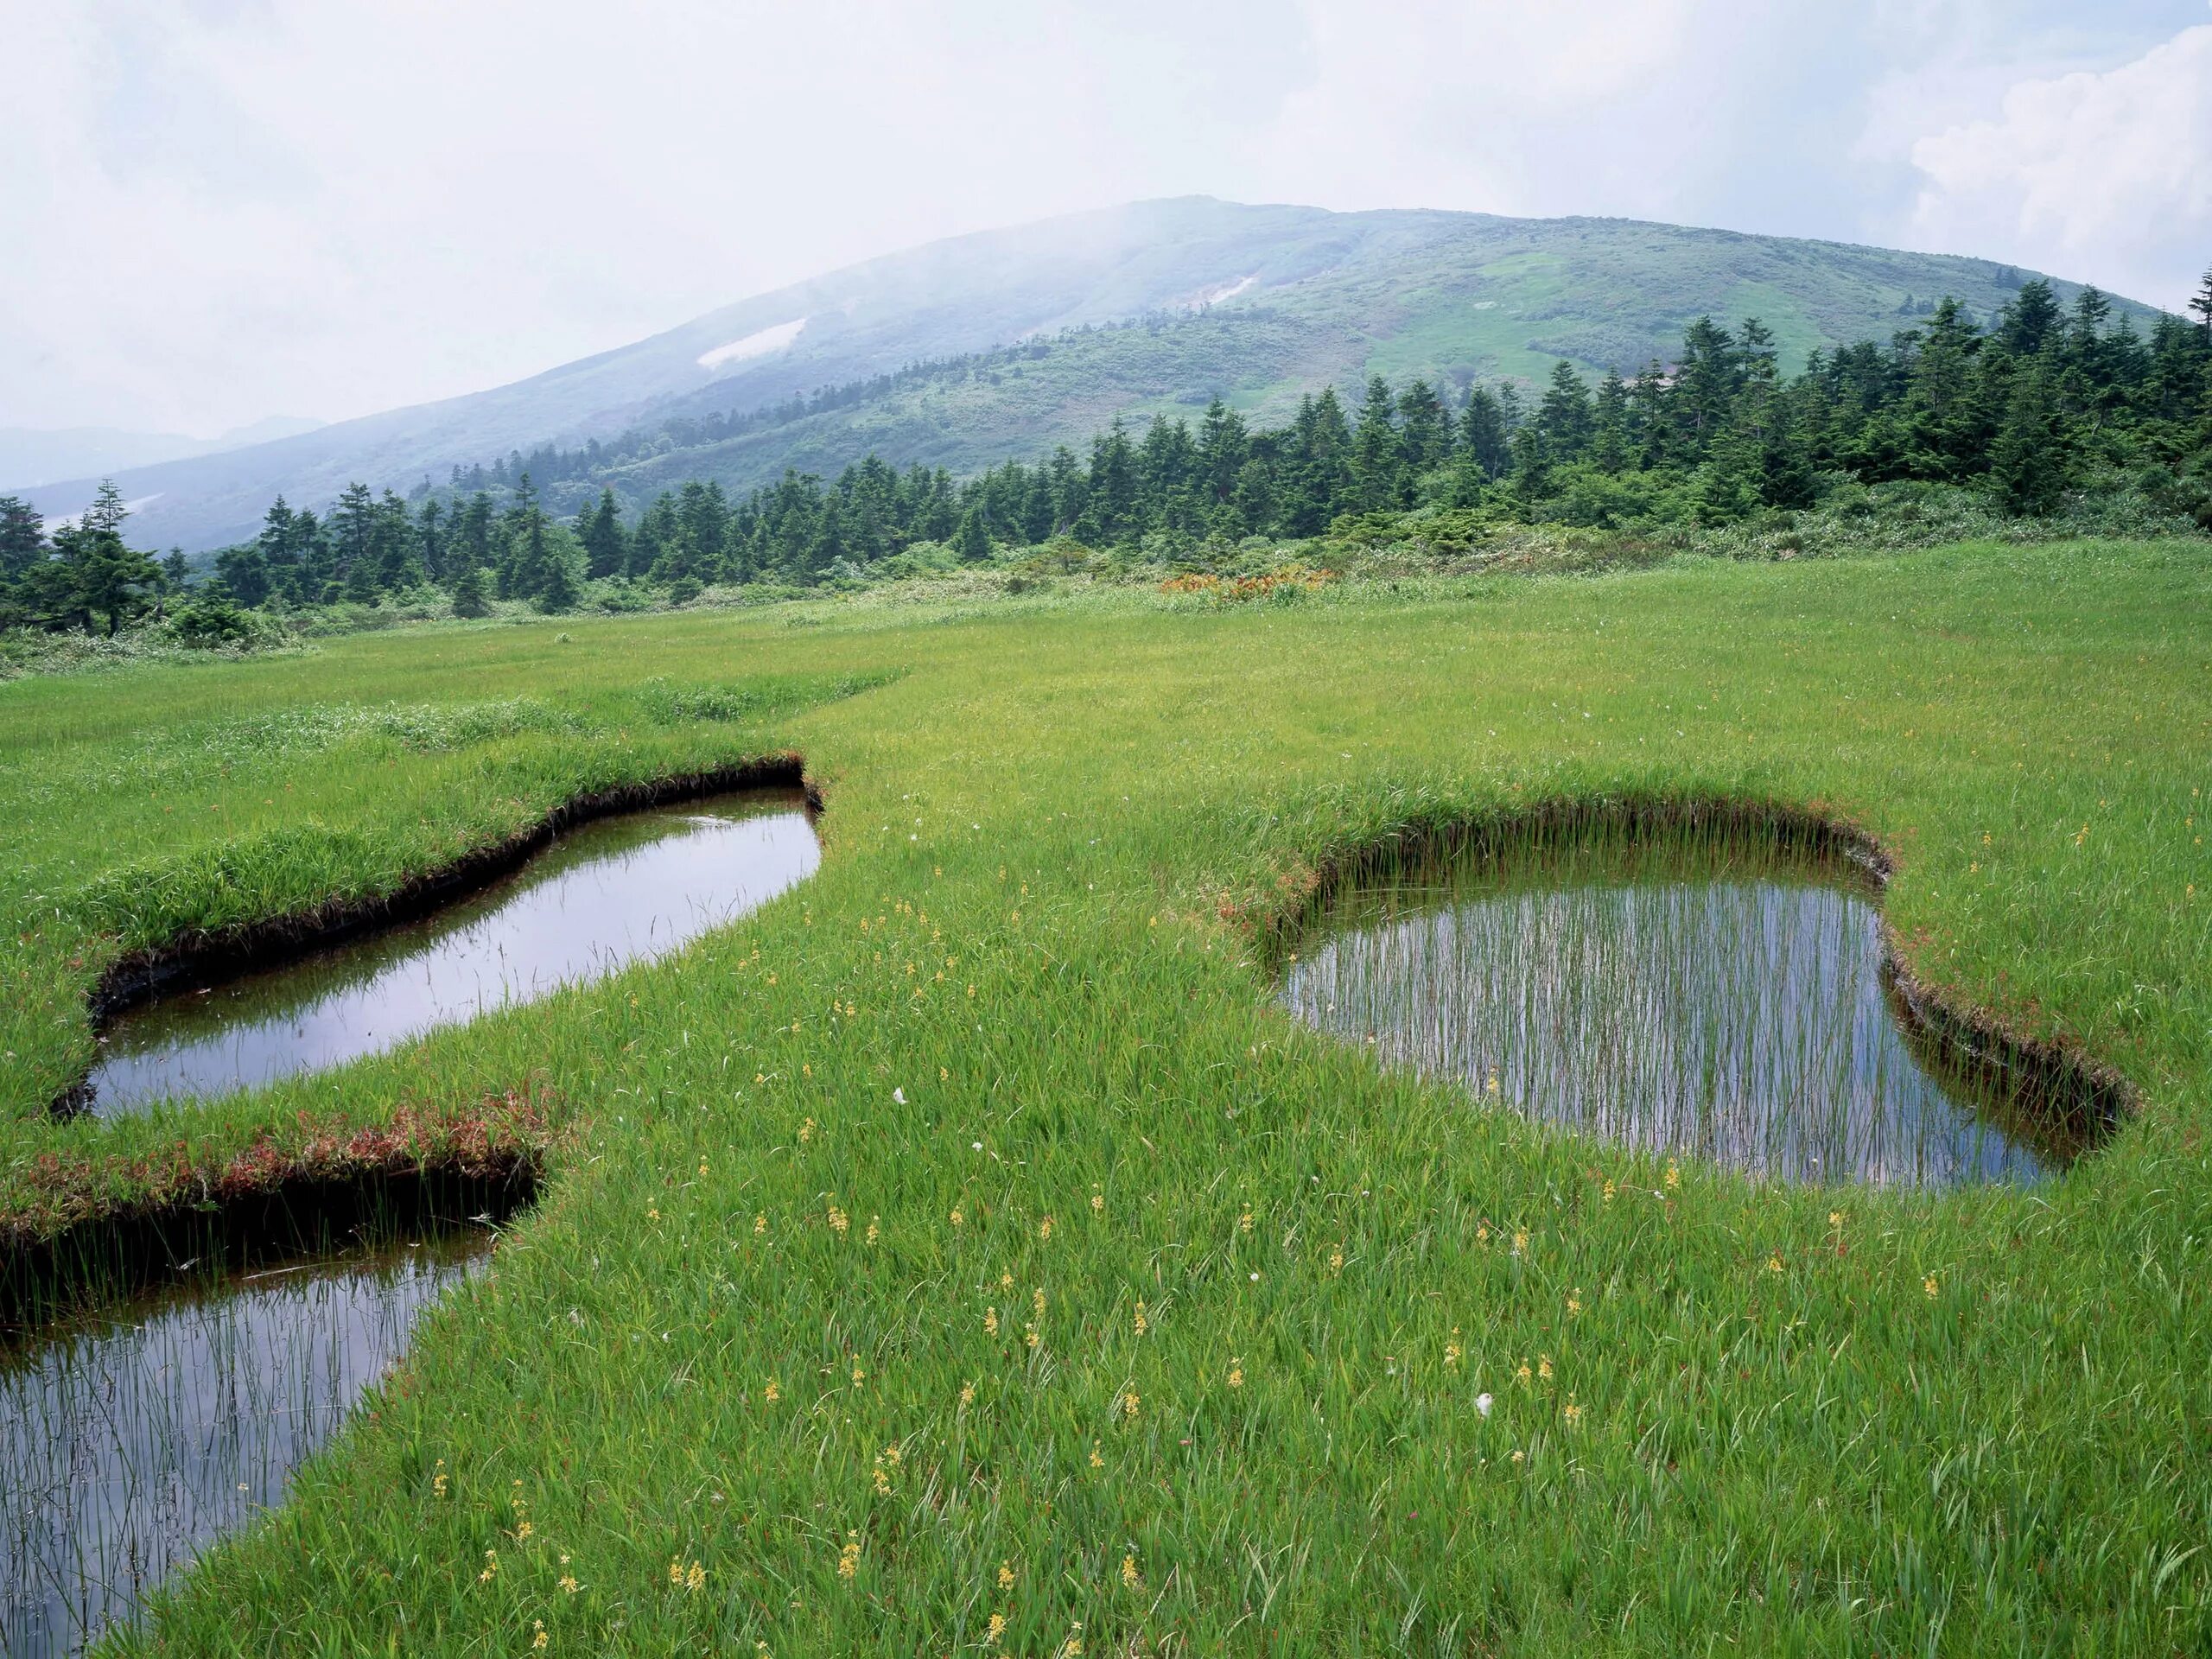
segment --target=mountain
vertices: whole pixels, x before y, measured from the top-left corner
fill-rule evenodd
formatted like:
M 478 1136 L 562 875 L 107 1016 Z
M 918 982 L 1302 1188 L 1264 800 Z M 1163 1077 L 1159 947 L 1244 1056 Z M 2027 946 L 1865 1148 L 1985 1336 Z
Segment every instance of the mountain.
M 226 432 L 211 441 L 174 433 L 145 433 L 95 427 L 51 429 L 0 427 L 0 490 L 15 489 L 135 468 L 249 446 L 317 429 L 322 422 L 276 416 Z
M 1529 219 L 1433 211 L 1332 212 L 1188 198 L 1139 204 L 928 244 L 736 303 L 647 340 L 484 392 L 361 418 L 224 454 L 126 468 L 117 475 L 142 544 L 204 549 L 248 537 L 276 494 L 319 508 L 353 480 L 400 488 L 545 445 L 613 450 L 564 466 L 562 499 L 610 482 L 632 500 L 684 476 L 715 477 L 737 488 L 778 475 L 785 465 L 830 470 L 867 451 L 963 470 L 1087 435 L 1112 417 L 1201 404 L 1215 394 L 1266 416 L 1325 383 L 1352 388 L 1367 376 L 1541 379 L 1561 357 L 1595 372 L 1669 356 L 1685 324 L 1703 313 L 1731 323 L 1755 315 L 1774 330 L 1789 368 L 1816 347 L 1891 334 L 1948 293 L 1986 319 L 2031 275 L 1986 261 L 1616 219 Z M 31 493 L 50 514 L 81 507 L 94 485 L 87 479 Z M 792 400 L 842 389 L 811 413 Z M 2146 320 L 2151 309 L 2121 300 L 2115 311 Z

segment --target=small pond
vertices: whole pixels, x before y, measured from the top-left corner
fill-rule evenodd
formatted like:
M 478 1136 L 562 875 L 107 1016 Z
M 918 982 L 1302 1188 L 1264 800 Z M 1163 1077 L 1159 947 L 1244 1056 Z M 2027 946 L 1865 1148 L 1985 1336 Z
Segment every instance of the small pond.
M 140 1109 L 159 1100 L 217 1096 L 385 1050 L 421 1033 L 669 953 L 807 878 L 818 865 L 819 848 L 800 791 L 756 791 L 595 820 L 560 835 L 512 875 L 420 921 L 378 931 L 275 968 L 207 987 L 188 985 L 114 1019 L 100 1036 L 98 1058 L 78 1098 L 103 1116 Z
M 0 1651 L 15 1658 L 73 1652 L 108 1624 L 131 1618 L 144 1595 L 217 1535 L 283 1499 L 293 1469 L 332 1437 L 365 1389 L 401 1357 L 416 1319 L 442 1290 L 485 1260 L 493 1236 L 485 1225 L 454 1220 L 327 1255 L 257 1262 L 239 1271 L 190 1273 L 122 1304 L 48 1325 L 0 1351 Z
M 2081 1151 L 2107 1119 L 2086 1084 L 2037 1072 L 2005 1056 L 1954 1052 L 1916 1020 L 1898 995 L 1885 958 L 1875 879 L 1841 856 L 1819 857 L 1756 837 L 1693 841 L 1617 833 L 1453 865 L 1417 867 L 1348 890 L 1328 906 L 1285 976 L 1282 1001 L 1303 1021 L 1370 1048 L 1382 1060 L 1457 1081 L 1530 1116 L 1656 1153 L 1708 1160 L 1774 1179 L 1919 1186 L 2037 1180 Z

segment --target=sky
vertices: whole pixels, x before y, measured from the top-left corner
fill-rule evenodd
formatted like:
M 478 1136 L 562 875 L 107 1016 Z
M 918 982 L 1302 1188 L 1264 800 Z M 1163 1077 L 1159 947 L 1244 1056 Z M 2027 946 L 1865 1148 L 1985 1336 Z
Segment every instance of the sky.
M 753 293 L 931 238 L 1138 199 L 1192 194 L 1340 208 L 1416 207 L 1522 214 L 1611 214 L 1980 256 L 2053 272 L 2177 309 L 2212 259 L 2212 10 L 2202 0 L 1482 0 L 1427 5 L 1376 0 L 940 0 L 934 5 L 589 0 L 1 0 L 0 427 L 104 426 L 207 435 L 275 415 L 334 419 L 473 391 L 639 339 Z

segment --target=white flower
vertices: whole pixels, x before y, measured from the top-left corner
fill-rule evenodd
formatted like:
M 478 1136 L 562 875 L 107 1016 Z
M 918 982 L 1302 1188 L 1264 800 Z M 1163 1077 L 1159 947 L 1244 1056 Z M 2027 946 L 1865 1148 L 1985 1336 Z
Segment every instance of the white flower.
M 1486 1418 L 1491 1414 L 1493 1404 L 1493 1395 L 1488 1392 L 1483 1392 L 1477 1396 L 1475 1403 L 1478 1414 Z
M 893 1093 L 893 1098 L 896 1103 L 903 1105 L 907 1103 L 902 1087 L 894 1087 Z

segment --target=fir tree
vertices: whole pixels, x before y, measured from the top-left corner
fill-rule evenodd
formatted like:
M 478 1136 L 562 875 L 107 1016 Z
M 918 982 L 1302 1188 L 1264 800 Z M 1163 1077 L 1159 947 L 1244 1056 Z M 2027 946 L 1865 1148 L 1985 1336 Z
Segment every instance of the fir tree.
M 455 616 L 466 618 L 480 618 L 489 613 L 490 608 L 486 595 L 482 566 L 464 560 L 454 577 L 451 592 L 453 607 Z

